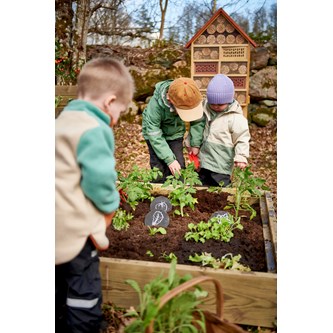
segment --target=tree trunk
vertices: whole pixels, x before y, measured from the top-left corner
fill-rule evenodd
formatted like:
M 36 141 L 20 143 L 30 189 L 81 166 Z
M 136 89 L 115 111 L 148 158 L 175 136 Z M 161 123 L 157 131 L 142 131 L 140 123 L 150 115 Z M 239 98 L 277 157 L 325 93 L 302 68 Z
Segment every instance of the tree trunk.
M 56 43 L 58 43 L 56 58 L 69 58 L 66 65 L 70 68 L 71 62 L 70 56 L 72 48 L 72 37 L 73 29 L 72 22 L 74 14 L 72 7 L 72 0 L 55 0 L 55 11 L 56 15 L 55 20 L 55 31 Z M 65 84 L 64 80 L 63 75 L 56 75 L 56 84 Z
M 73 70 L 79 70 L 86 61 L 86 47 L 88 31 L 89 24 L 89 20 L 91 15 L 90 4 L 90 0 L 78 0 L 77 3 L 77 7 L 75 25 L 75 31 L 73 35 Z
M 166 13 L 168 4 L 168 0 L 165 0 L 164 4 L 163 5 L 163 0 L 159 0 L 159 4 L 161 12 L 161 20 L 160 31 L 159 40 L 161 40 L 163 39 L 164 29 Z

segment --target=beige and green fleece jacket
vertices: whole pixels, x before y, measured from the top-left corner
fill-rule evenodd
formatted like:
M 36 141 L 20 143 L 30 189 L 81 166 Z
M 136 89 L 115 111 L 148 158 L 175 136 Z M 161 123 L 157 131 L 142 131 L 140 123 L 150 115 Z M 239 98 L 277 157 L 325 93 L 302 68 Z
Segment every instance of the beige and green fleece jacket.
M 249 148 L 250 134 L 247 119 L 244 117 L 242 109 L 238 102 L 235 99 L 224 112 L 218 113 L 211 110 L 206 100 L 204 103 L 204 112 L 206 120 L 202 141 L 199 154 L 200 162 L 200 166 L 211 171 L 223 174 L 232 174 L 234 162 L 247 162 L 247 158 L 249 157 Z
M 109 245 L 109 241 L 105 234 L 106 226 L 104 214 L 108 214 L 116 210 L 119 206 L 119 194 L 116 188 L 117 174 L 115 168 L 114 148 L 115 149 L 113 132 L 109 126 L 110 117 L 91 103 L 81 100 L 73 100 L 66 107 L 55 121 L 55 264 L 60 264 L 70 261 L 78 255 L 90 236 L 98 249 L 106 249 Z

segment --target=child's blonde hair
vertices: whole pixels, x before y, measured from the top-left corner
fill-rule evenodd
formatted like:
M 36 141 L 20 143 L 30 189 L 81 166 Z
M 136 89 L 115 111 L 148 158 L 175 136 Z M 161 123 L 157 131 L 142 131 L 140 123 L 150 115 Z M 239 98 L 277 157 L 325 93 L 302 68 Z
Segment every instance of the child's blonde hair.
M 134 81 L 127 67 L 121 62 L 115 59 L 106 57 L 99 57 L 101 58 L 96 58 L 89 61 L 84 65 L 78 77 L 78 97 L 83 98 L 88 97 L 93 99 L 97 99 L 105 93 L 113 93 L 122 101 L 130 102 L 134 93 Z

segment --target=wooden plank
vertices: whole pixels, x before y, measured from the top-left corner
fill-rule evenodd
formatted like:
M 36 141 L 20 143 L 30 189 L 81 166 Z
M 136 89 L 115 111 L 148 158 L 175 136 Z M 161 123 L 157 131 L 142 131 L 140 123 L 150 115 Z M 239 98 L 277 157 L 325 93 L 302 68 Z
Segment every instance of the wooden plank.
M 63 109 L 68 103 L 70 100 L 78 98 L 77 97 L 77 87 L 76 85 L 74 86 L 55 86 L 55 96 L 61 96 L 61 100 L 60 101 L 55 109 L 55 118 L 57 118 Z
M 76 85 L 74 86 L 55 86 L 55 96 L 67 96 L 76 97 L 77 95 L 77 87 Z
M 240 324 L 267 327 L 273 327 L 277 314 L 277 302 L 276 298 L 277 290 L 277 281 L 276 274 L 270 273 L 248 272 L 229 271 L 220 269 L 218 270 L 187 265 L 177 265 L 177 274 L 181 276 L 189 274 L 193 277 L 201 275 L 206 275 L 214 277 L 220 281 L 224 290 L 224 318 L 232 322 Z M 171 264 L 130 260 L 106 258 L 101 257 L 100 270 L 102 278 L 103 302 L 113 301 L 117 306 L 128 308 L 131 306 L 137 307 L 139 303 L 138 295 L 130 286 L 125 283 L 125 280 L 130 279 L 137 281 L 141 288 L 159 275 L 167 276 Z M 203 308 L 215 313 L 215 302 L 214 287 L 209 284 L 202 287 L 210 293 Z
M 273 327 L 276 320 L 277 312 L 277 285 L 276 262 L 273 253 L 271 231 L 270 223 L 275 222 L 269 215 L 275 215 L 271 205 L 266 205 L 270 195 L 260 198 L 260 207 L 263 220 L 263 230 L 265 242 L 265 246 L 268 269 L 268 273 L 256 272 L 242 272 L 219 269 L 219 270 L 188 265 L 177 265 L 177 274 L 181 275 L 190 274 L 194 277 L 200 275 L 207 275 L 215 277 L 221 282 L 224 289 L 225 302 L 224 309 L 226 319 L 239 324 L 267 327 Z M 101 257 L 100 271 L 101 271 L 104 302 L 112 301 L 118 306 L 128 308 L 132 306 L 136 307 L 139 303 L 139 299 L 137 294 L 130 286 L 125 283 L 125 280 L 130 279 L 137 281 L 141 288 L 162 273 L 166 276 L 171 264 L 152 262 L 120 259 L 106 258 Z M 204 287 L 210 294 L 203 308 L 207 309 L 211 311 L 215 311 L 215 304 L 214 287 L 208 284 Z M 153 188 L 152 192 L 161 195 L 166 195 L 171 191 L 169 187 L 161 188 L 161 184 L 152 184 Z M 236 189 L 230 188 L 223 188 L 223 191 L 233 195 Z M 207 187 L 197 187 L 197 189 L 207 189 Z
M 272 242 L 270 230 L 269 226 L 268 211 L 265 199 L 266 198 L 262 197 L 260 199 L 260 211 L 263 228 L 263 232 L 265 248 L 266 258 L 267 268 L 268 272 L 276 272 L 276 257 L 273 250 L 272 246 Z
M 269 223 L 270 232 L 273 246 L 274 249 L 275 259 L 277 263 L 277 221 L 275 212 L 273 202 L 270 191 L 266 191 L 265 194 L 265 198 L 267 207 Z

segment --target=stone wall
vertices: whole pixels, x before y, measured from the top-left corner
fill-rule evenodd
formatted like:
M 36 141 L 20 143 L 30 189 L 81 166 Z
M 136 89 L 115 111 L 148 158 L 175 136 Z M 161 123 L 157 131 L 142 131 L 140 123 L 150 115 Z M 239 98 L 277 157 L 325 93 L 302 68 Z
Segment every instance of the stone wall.
M 252 49 L 251 55 L 250 90 L 249 88 L 250 102 L 248 109 L 248 115 L 249 121 L 253 122 L 260 126 L 264 126 L 268 123 L 276 120 L 277 114 L 277 54 L 276 45 L 266 44 L 266 45 Z
M 121 59 L 129 68 L 135 80 L 136 88 L 134 99 L 125 117 L 131 117 L 137 114 L 141 114 L 153 93 L 155 85 L 157 82 L 182 76 L 190 76 L 190 50 L 178 45 L 166 44 L 144 49 L 139 47 L 103 46 L 92 46 L 88 47 L 87 54 L 88 59 L 99 56 L 112 56 Z M 250 99 L 250 103 L 248 107 L 248 120 L 260 126 L 264 126 L 268 123 L 276 120 L 277 110 L 277 52 L 276 45 L 266 44 L 251 50 L 250 83 L 249 91 Z

